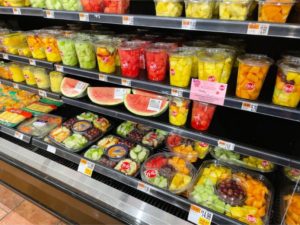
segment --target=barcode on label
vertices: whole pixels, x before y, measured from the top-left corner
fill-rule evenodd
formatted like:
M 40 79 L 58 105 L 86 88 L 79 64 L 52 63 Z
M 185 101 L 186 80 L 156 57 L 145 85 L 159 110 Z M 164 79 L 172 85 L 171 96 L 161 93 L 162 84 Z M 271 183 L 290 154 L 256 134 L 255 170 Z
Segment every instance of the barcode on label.
M 268 35 L 269 31 L 269 24 L 257 23 L 249 23 L 248 25 L 247 34 L 258 35 Z
M 57 153 L 56 152 L 56 148 L 54 146 L 48 145 L 47 147 L 47 151 L 53 154 Z
M 134 17 L 132 16 L 124 16 L 123 15 L 122 20 L 123 25 L 134 25 Z
M 3 59 L 8 60 L 9 60 L 9 56 L 7 54 L 3 53 Z
M 19 84 L 13 83 L 13 87 L 16 89 L 19 89 Z
M 55 16 L 54 15 L 54 11 L 48 10 L 45 11 L 46 17 L 47 18 L 54 18 Z
M 144 183 L 142 182 L 138 182 L 137 189 L 146 193 L 149 193 L 150 191 L 150 187 Z
M 29 64 L 35 66 L 36 66 L 36 61 L 32 59 L 29 59 Z
M 257 112 L 258 104 L 254 103 L 246 102 L 242 102 L 242 106 L 241 109 L 246 111 L 253 112 Z
M 116 88 L 114 92 L 114 99 L 124 99 L 124 96 L 126 92 L 125 90 L 120 88 Z
M 162 100 L 156 99 L 150 99 L 149 101 L 148 108 L 146 109 L 151 110 L 156 112 L 160 111 L 162 102 Z
M 171 90 L 171 94 L 172 96 L 181 97 L 183 96 L 183 91 L 181 89 L 173 88 Z
M 234 144 L 230 142 L 222 141 L 224 140 L 219 140 L 218 143 L 218 147 L 223 148 L 223 149 L 233 151 L 235 147 L 235 144 Z
M 14 137 L 20 140 L 23 140 L 24 136 L 25 135 L 19 132 L 17 130 L 14 135 Z
M 79 13 L 79 19 L 80 21 L 84 21 L 88 22 L 89 20 L 89 14 L 87 13 Z
M 46 91 L 40 90 L 38 92 L 39 96 L 43 97 L 47 97 L 47 95 Z
M 188 220 L 196 224 L 201 225 L 210 225 L 212 221 L 213 217 L 213 213 L 210 212 L 200 207 L 195 205 L 191 205 L 190 210 L 188 216 Z
M 203 209 L 202 208 L 200 214 L 202 215 L 200 216 L 207 220 L 211 221 L 213 216 L 214 215 L 210 212 L 206 210 Z
M 19 8 L 13 8 L 13 14 L 17 15 L 21 15 L 21 9 Z
M 99 74 L 99 80 L 105 82 L 109 81 L 108 80 L 107 75 L 103 74 Z
M 64 72 L 64 70 L 63 66 L 59 65 L 55 65 L 56 69 L 56 71 L 60 72 Z
M 87 84 L 86 83 L 79 81 L 81 82 L 78 82 L 74 88 L 76 91 L 81 91 L 86 88 Z
M 190 19 L 182 19 L 182 29 L 186 29 L 190 30 L 191 29 L 195 29 L 196 27 L 196 20 Z

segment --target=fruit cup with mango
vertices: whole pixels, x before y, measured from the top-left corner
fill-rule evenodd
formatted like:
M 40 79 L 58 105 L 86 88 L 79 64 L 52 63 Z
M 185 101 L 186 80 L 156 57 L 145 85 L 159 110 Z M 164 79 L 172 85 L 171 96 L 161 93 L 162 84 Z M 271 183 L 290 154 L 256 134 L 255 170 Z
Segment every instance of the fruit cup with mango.
M 140 68 L 140 58 L 141 50 L 140 46 L 134 43 L 130 42 L 126 42 L 119 46 L 118 51 L 118 52 L 120 59 L 121 68 L 122 76 L 131 78 L 135 78 L 139 76 Z
M 116 68 L 116 59 L 117 49 L 114 42 L 108 41 L 103 41 L 95 44 L 97 59 L 98 63 L 99 71 L 105 73 L 111 73 L 115 72 Z
M 124 14 L 128 12 L 128 9 L 130 4 L 130 0 L 103 0 L 104 9 L 104 13 L 111 14 Z
M 169 120 L 170 124 L 177 126 L 184 126 L 186 123 L 189 111 L 190 101 L 191 100 L 187 99 L 176 97 L 171 97 L 170 101 L 169 114 Z
M 155 4 L 156 16 L 176 17 L 180 17 L 182 15 L 183 7 L 183 1 L 181 0 L 155 0 Z
M 78 37 L 75 41 L 75 46 L 76 52 L 78 59 L 80 67 L 80 68 L 85 69 L 92 69 L 96 68 L 96 57 L 95 50 L 93 44 L 93 39 L 88 37 Z
M 192 128 L 193 128 L 200 131 L 204 131 L 208 129 L 212 120 L 215 110 L 216 106 L 211 104 L 199 102 L 200 101 L 193 101 L 192 115 L 191 120 L 191 124 Z
M 31 52 L 33 58 L 36 59 L 46 59 L 46 57 L 44 45 L 40 36 L 40 32 L 38 31 L 32 31 L 34 32 L 30 32 L 26 33 L 27 41 L 28 46 Z
M 273 60 L 268 57 L 264 55 L 247 54 L 238 58 L 239 64 L 237 83 L 236 92 L 236 96 L 242 98 L 252 100 L 256 100 L 258 97 L 270 67 L 273 63 Z
M 9 69 L 7 64 L 2 61 L 0 61 L 0 76 L 1 78 L 10 80 L 12 79 L 10 75 Z
M 185 0 L 185 7 L 186 17 L 193 18 L 209 19 L 212 18 L 214 9 L 215 7 L 215 0 Z
M 285 23 L 288 17 L 295 2 L 294 0 L 260 0 L 259 3 L 259 10 L 258 21 L 265 22 L 284 23 Z
M 81 0 L 81 3 L 84 11 L 87 12 L 96 12 L 100 13 L 103 12 L 103 0 Z
M 147 76 L 149 80 L 154 81 L 161 81 L 165 80 L 166 76 L 167 69 L 168 55 L 167 50 L 168 49 L 151 47 L 152 48 L 146 49 L 146 62 Z
M 249 13 L 250 8 L 252 0 L 220 0 L 219 3 L 219 18 L 225 20 L 246 20 Z
M 57 36 L 61 34 L 57 31 L 49 30 L 44 32 L 42 33 L 44 34 L 40 34 L 41 40 L 42 40 L 45 51 L 46 57 L 49 62 L 57 63 L 61 62 L 61 58 L 59 50 L 57 43 Z
M 299 104 L 300 96 L 300 62 L 295 61 L 291 60 L 286 60 L 282 61 L 279 61 L 278 65 L 278 69 L 275 87 L 273 97 L 273 103 L 278 105 L 295 108 Z

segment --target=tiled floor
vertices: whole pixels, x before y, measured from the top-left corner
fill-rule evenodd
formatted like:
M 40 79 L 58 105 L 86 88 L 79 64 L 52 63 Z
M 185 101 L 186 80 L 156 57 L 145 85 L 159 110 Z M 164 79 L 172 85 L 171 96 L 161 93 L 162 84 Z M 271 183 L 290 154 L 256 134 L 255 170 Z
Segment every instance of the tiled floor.
M 66 225 L 64 222 L 54 216 L 43 209 L 32 203 L 24 198 L 13 191 L 2 185 L 0 185 L 0 225 Z

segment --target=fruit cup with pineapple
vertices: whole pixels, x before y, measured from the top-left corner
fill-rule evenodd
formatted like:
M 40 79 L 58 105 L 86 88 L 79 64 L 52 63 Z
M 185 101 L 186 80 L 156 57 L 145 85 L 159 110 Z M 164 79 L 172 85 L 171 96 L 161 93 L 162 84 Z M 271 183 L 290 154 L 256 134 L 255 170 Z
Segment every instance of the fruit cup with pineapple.
M 25 81 L 24 75 L 22 69 L 22 65 L 17 63 L 16 63 L 13 62 L 8 64 L 8 68 L 10 75 L 10 76 L 14 82 L 21 82 Z
M 258 97 L 270 67 L 273 63 L 272 59 L 264 55 L 247 54 L 238 58 L 239 64 L 237 83 L 236 92 L 236 96 L 242 98 L 252 100 L 256 100 Z
M 278 62 L 278 69 L 275 87 L 273 97 L 273 103 L 279 105 L 283 106 L 292 107 L 294 108 L 298 106 L 300 98 L 300 62 L 296 61 L 283 60 Z
M 49 30 L 44 32 L 40 35 L 40 36 L 42 40 L 45 51 L 46 57 L 49 62 L 57 63 L 61 62 L 61 58 L 59 50 L 57 43 L 57 39 L 56 39 L 60 34 L 60 32 L 59 31 Z
M 116 69 L 116 59 L 117 49 L 114 42 L 108 41 L 103 41 L 95 44 L 97 59 L 98 63 L 99 71 L 105 73 L 114 73 Z
M 40 35 L 40 31 L 34 31 L 26 33 L 27 41 L 28 46 L 31 52 L 33 58 L 36 59 L 46 59 L 45 49 L 41 38 Z
M 141 51 L 140 46 L 134 43 L 130 42 L 126 42 L 122 44 L 118 47 L 118 52 L 120 59 L 121 68 L 122 76 L 131 78 L 135 78 L 139 76 L 140 68 L 140 57 Z
M 193 101 L 192 115 L 191 120 L 191 124 L 192 128 L 193 128 L 200 131 L 204 131 L 208 129 L 212 120 L 216 107 L 215 105 L 210 104 L 197 101 Z
M 34 86 L 36 85 L 36 82 L 33 71 L 34 71 L 35 67 L 31 66 L 24 66 L 22 70 L 24 75 L 25 80 L 27 85 Z
M 219 18 L 223 20 L 246 20 L 249 13 L 252 0 L 219 0 Z
M 171 97 L 170 101 L 169 114 L 169 120 L 170 124 L 177 126 L 184 126 L 186 123 L 189 111 L 190 101 L 189 99 L 180 98 L 176 97 Z
M 215 0 L 185 0 L 185 7 L 186 17 L 192 18 L 211 19 L 213 15 L 213 13 L 215 6 Z
M 179 17 L 182 15 L 183 7 L 183 1 L 181 0 L 155 0 L 155 4 L 156 16 L 160 16 L 175 17 Z

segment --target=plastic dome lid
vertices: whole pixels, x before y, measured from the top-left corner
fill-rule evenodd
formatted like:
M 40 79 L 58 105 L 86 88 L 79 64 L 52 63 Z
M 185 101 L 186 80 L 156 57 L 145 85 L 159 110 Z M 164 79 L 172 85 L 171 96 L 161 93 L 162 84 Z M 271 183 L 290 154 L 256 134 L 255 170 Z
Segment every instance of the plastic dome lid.
M 239 57 L 238 56 L 238 61 L 248 65 L 255 66 L 269 66 L 273 64 L 274 62 L 274 60 L 265 55 L 259 54 L 246 54 Z

